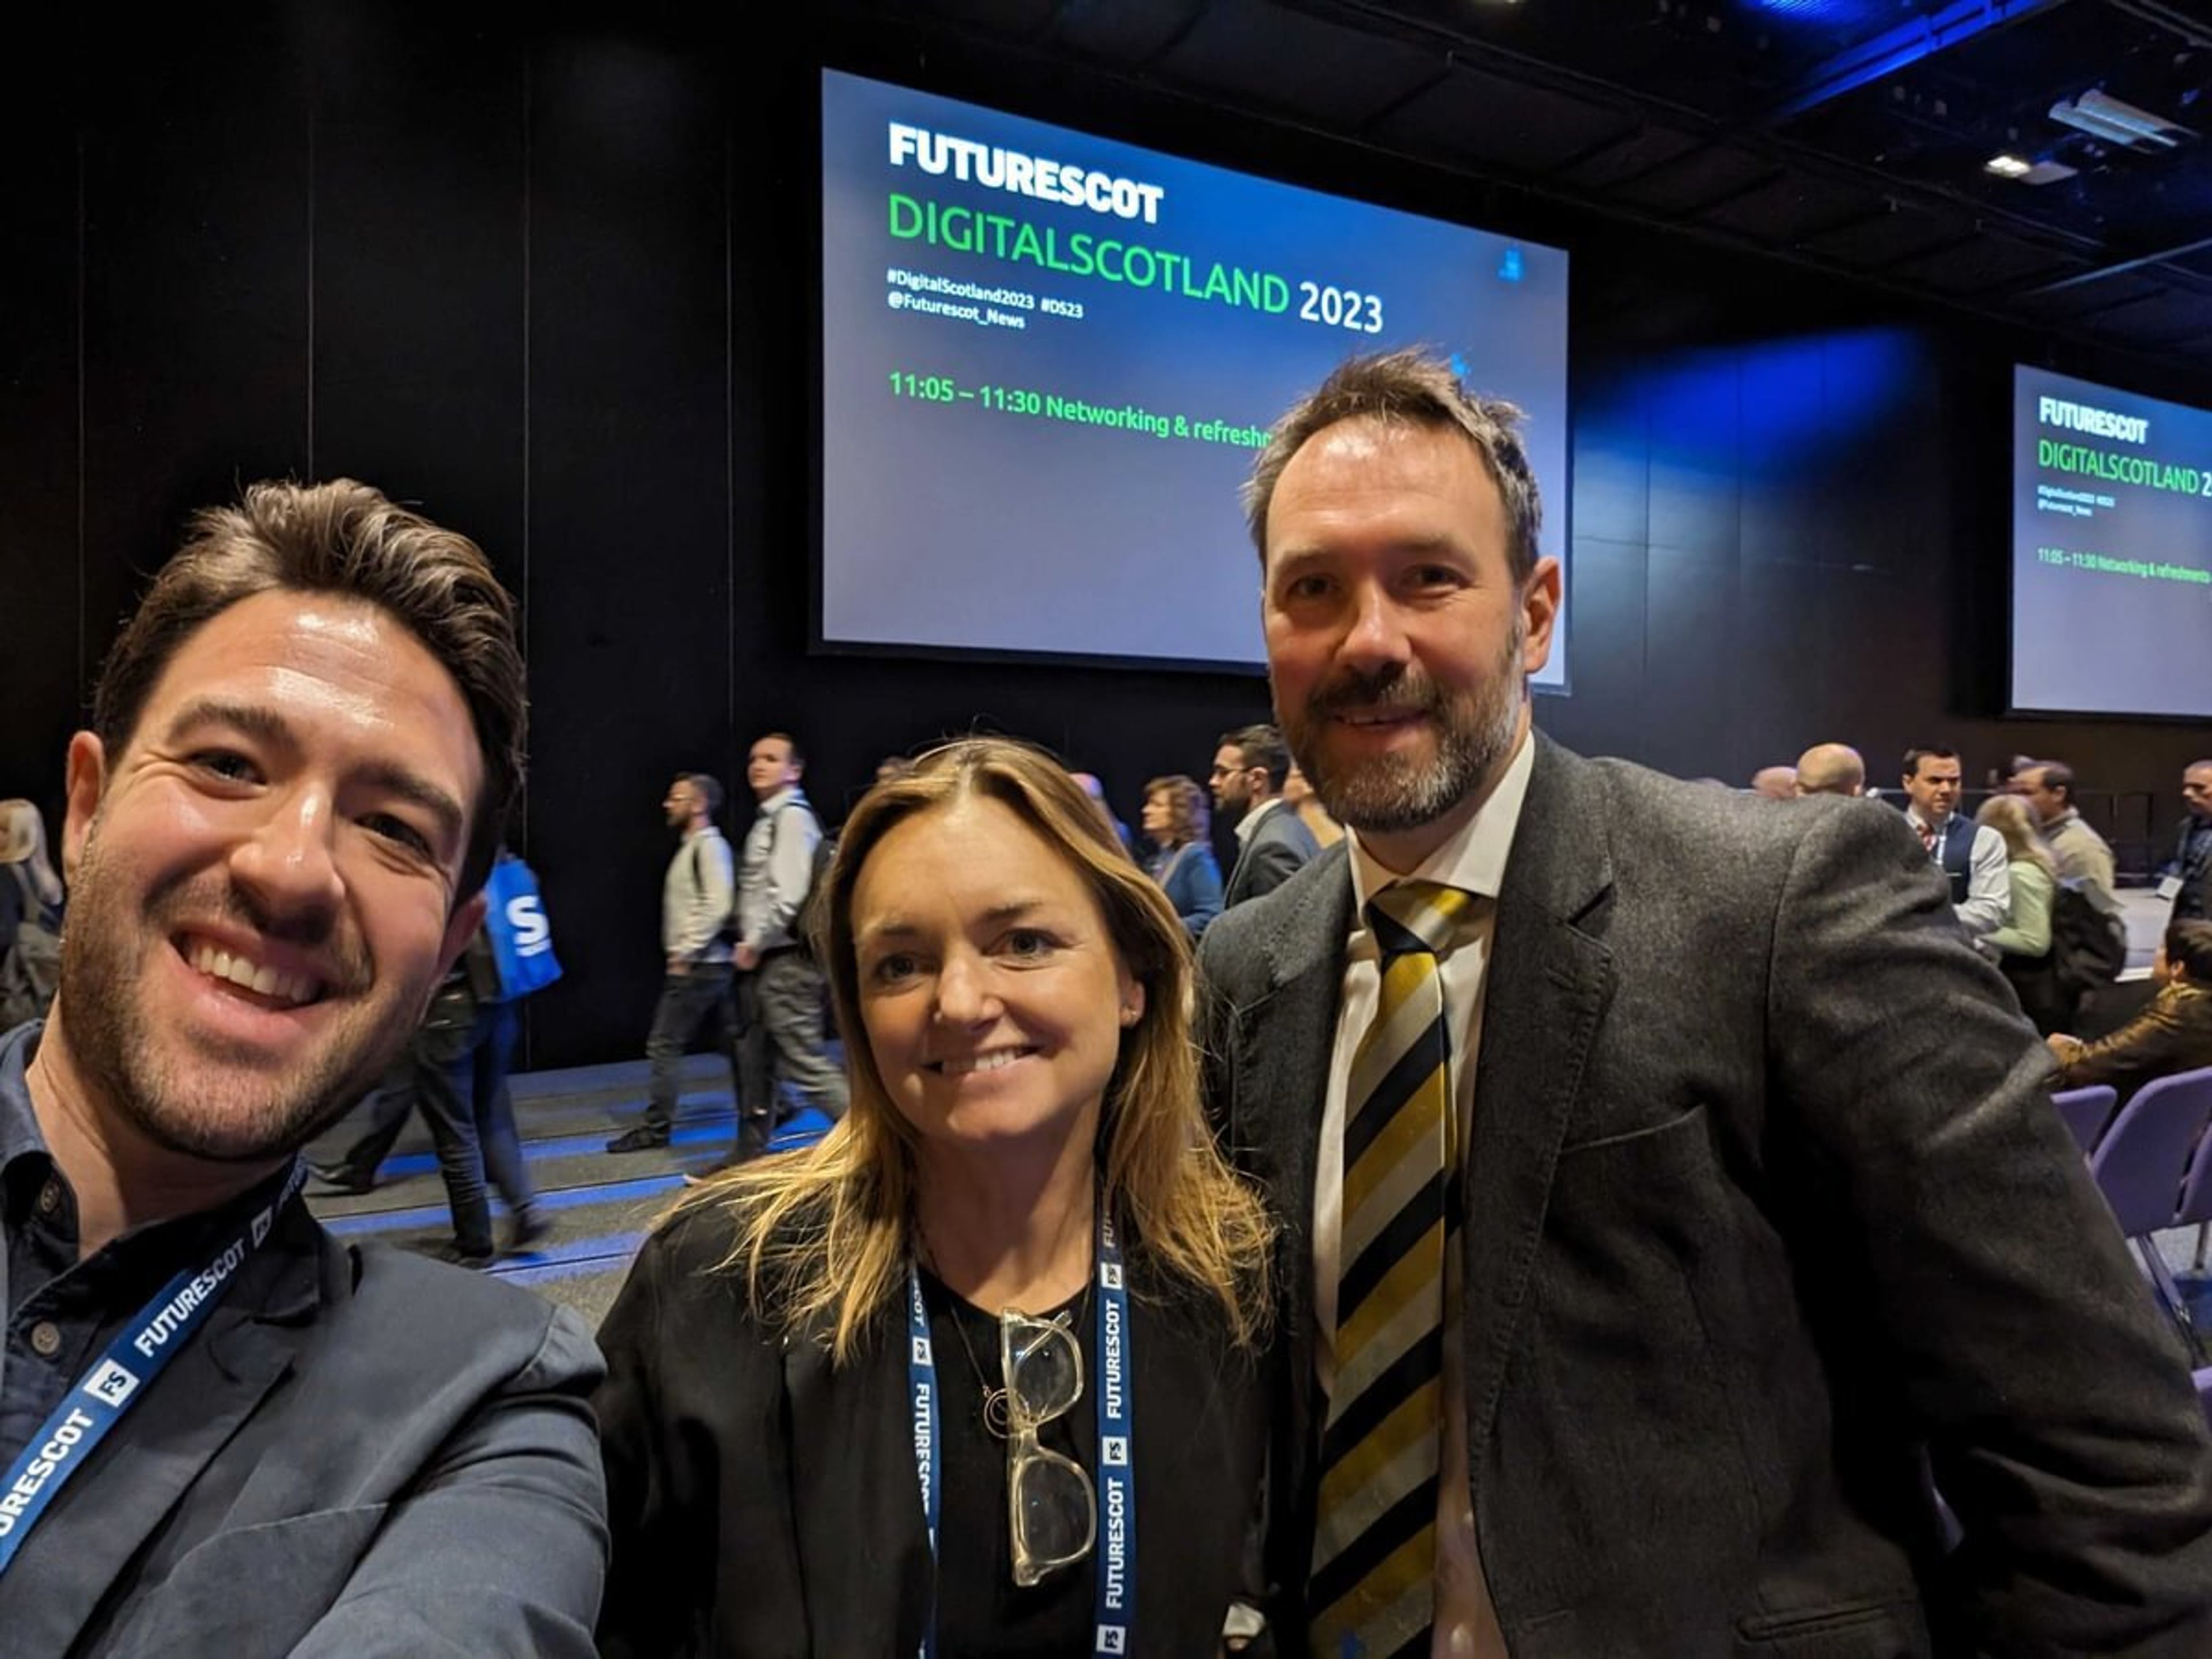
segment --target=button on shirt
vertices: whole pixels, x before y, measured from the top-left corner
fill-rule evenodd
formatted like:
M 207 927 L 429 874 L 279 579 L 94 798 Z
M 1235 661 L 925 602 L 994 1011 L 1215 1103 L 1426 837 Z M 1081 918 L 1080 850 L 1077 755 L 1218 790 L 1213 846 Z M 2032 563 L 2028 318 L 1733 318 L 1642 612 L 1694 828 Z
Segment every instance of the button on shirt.
M 123 1329 L 182 1267 L 216 1249 L 218 1234 L 237 1226 L 249 1210 L 267 1204 L 284 1178 L 281 1173 L 216 1211 L 152 1224 L 128 1231 L 80 1262 L 77 1204 L 73 1190 L 46 1148 L 24 1077 L 41 1024 L 34 1023 L 0 1036 L 0 1218 L 6 1241 L 6 1341 L 0 1364 L 0 1469 L 10 1466 L 72 1387 Z
M 1462 1170 L 1471 1141 L 1483 1000 L 1500 886 L 1533 767 L 1535 743 L 1528 738 L 1474 819 L 1406 878 L 1439 882 L 1478 894 L 1438 969 L 1450 1039 L 1451 1093 L 1457 1121 L 1454 1140 Z M 1316 1369 L 1322 1390 L 1330 1392 L 1336 1375 L 1334 1346 L 1340 1273 L 1344 1125 L 1352 1055 L 1374 1015 L 1380 994 L 1379 954 L 1364 921 L 1366 901 L 1399 877 L 1369 856 L 1352 831 L 1347 835 L 1355 900 L 1318 1149 L 1313 1236 Z M 1455 1249 L 1446 1261 L 1443 1389 L 1433 1655 L 1457 1659 L 1504 1659 L 1506 1650 L 1482 1573 L 1474 1526 L 1463 1375 L 1465 1343 L 1462 1253 Z

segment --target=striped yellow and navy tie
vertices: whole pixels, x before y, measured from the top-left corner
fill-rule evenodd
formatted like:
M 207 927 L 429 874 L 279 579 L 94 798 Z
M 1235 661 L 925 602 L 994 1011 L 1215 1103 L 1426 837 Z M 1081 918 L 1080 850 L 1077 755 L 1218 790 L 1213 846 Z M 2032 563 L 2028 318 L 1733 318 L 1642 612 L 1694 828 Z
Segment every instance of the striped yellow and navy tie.
M 1310 1601 L 1315 1659 L 1392 1659 L 1428 1653 L 1434 1613 L 1445 1269 L 1448 1240 L 1457 1230 L 1449 1051 L 1438 964 L 1474 894 L 1430 882 L 1399 882 L 1379 891 L 1364 913 L 1381 957 L 1381 990 L 1375 1018 L 1355 1050 L 1346 1094 L 1335 1377 L 1324 1433 Z

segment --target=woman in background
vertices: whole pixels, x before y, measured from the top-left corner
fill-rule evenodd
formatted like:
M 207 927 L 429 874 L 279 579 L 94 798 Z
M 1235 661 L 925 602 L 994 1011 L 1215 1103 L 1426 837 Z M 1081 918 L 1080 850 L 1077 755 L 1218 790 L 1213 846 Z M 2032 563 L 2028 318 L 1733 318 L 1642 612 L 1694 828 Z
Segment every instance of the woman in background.
M 1210 823 L 1206 793 L 1188 775 L 1172 775 L 1153 779 L 1146 787 L 1140 828 L 1157 849 L 1146 865 L 1147 872 L 1165 893 L 1193 942 L 1222 909 L 1223 882 L 1209 840 Z
M 2057 888 L 2056 867 L 2035 827 L 2031 810 L 2020 796 L 2007 794 L 1990 797 L 1976 814 L 1976 822 L 1996 829 L 2005 842 L 2011 888 L 2006 921 L 1983 941 L 1987 949 L 1998 952 L 1998 965 L 2014 988 L 2022 1008 L 2039 1033 L 2047 1036 L 2071 1020 L 2075 1000 L 2061 988 L 2052 957 L 2052 913 Z
M 1219 1644 L 1265 1455 L 1258 1365 L 1272 1231 L 1258 1198 L 1224 1164 L 1202 1119 L 1190 1032 L 1191 951 L 1161 892 L 1123 854 L 1081 790 L 1040 750 L 1002 739 L 955 743 L 864 796 L 839 842 L 817 940 L 847 1047 L 852 1109 L 817 1146 L 745 1164 L 698 1190 L 647 1241 L 599 1336 L 611 1369 L 599 1397 L 612 1518 L 612 1569 L 599 1632 L 605 1655 L 1030 1656 L 1212 1654 Z

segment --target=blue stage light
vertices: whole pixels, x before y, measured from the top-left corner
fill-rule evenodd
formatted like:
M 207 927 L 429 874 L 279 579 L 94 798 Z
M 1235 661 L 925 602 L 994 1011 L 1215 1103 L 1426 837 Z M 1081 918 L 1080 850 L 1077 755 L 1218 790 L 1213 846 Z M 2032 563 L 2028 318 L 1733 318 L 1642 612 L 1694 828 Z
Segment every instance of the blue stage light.
M 1871 0 L 1751 0 L 1755 9 L 1793 20 L 1832 23 L 1851 23 L 1863 21 L 1890 9 Z

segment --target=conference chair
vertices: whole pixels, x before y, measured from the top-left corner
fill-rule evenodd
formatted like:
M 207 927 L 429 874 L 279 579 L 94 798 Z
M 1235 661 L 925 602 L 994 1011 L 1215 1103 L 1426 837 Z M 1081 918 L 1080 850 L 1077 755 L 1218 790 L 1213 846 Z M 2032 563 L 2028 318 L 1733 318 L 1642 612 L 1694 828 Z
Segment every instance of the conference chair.
M 2212 1066 L 2160 1079 L 2144 1085 L 2126 1105 L 2090 1156 L 2091 1170 L 2124 1236 L 2134 1242 L 2156 1291 L 2199 1365 L 2209 1361 L 2191 1322 L 2186 1304 L 2152 1235 L 2178 1225 L 2180 1188 L 2212 1111 Z
M 2095 1085 L 2053 1094 L 2052 1101 L 2085 1156 L 2093 1152 L 2117 1101 L 2117 1091 L 2110 1085 Z

